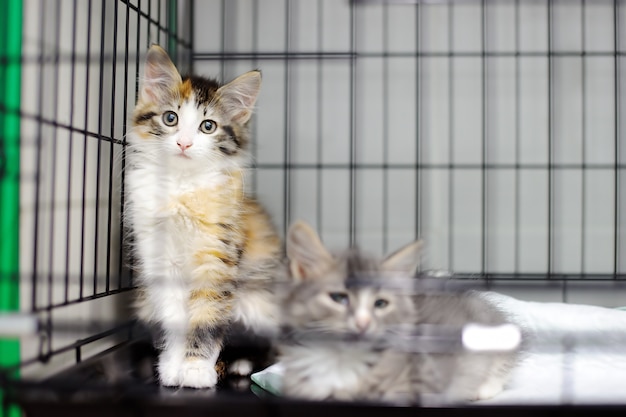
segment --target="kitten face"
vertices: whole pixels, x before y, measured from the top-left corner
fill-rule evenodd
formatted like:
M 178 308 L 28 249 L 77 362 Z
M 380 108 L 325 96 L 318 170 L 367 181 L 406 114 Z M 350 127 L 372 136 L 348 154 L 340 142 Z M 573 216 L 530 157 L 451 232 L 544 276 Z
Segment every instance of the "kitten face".
M 261 78 L 259 71 L 252 71 L 221 87 L 215 80 L 194 76 L 183 79 L 163 49 L 155 45 L 150 48 L 146 61 L 144 79 L 137 104 L 132 117 L 133 129 L 128 141 L 133 149 L 143 153 L 152 160 L 169 168 L 226 170 L 245 166 L 249 159 L 249 141 L 247 125 L 260 87 Z
M 421 245 L 412 244 L 408 252 L 395 255 L 381 262 L 377 262 L 363 257 L 355 250 L 335 258 L 325 249 L 316 233 L 303 223 L 296 223 L 290 229 L 287 240 L 287 252 L 290 264 L 290 274 L 294 284 L 293 289 L 286 298 L 284 315 L 289 327 L 305 332 L 337 333 L 357 338 L 381 338 L 395 326 L 411 323 L 414 316 L 414 307 L 410 292 L 400 285 L 411 279 L 412 273 L 417 266 L 417 251 Z
M 349 264 L 359 255 L 351 253 L 331 264 L 323 276 L 315 277 L 315 282 L 303 282 L 297 285 L 286 305 L 286 315 L 293 326 L 305 330 L 326 333 L 336 333 L 350 336 L 354 338 L 375 338 L 383 336 L 390 326 L 402 324 L 413 314 L 412 304 L 408 295 L 404 296 L 393 289 L 387 288 L 385 273 L 379 270 L 361 271 L 357 274 L 349 270 Z

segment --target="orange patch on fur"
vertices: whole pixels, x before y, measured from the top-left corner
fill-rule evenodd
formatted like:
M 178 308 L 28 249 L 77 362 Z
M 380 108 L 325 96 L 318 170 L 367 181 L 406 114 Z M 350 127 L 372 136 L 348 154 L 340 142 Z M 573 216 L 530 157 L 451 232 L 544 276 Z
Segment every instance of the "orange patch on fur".
M 219 378 L 223 378 L 226 374 L 226 365 L 224 361 L 222 360 L 220 360 L 216 363 L 215 368 L 215 369 L 219 377 Z
M 190 98 L 193 91 L 192 85 L 190 79 L 187 79 L 180 85 L 179 90 L 180 97 L 182 100 L 186 100 Z
M 207 286 L 208 285 L 213 286 L 213 285 L 217 286 L 234 281 L 237 270 L 233 267 L 227 267 L 222 263 L 218 263 L 214 261 L 209 261 L 196 267 L 192 272 L 192 282 L 195 287 Z M 211 263 L 217 264 L 212 266 Z
M 221 325 L 229 318 L 228 314 L 232 308 L 230 300 L 222 299 L 223 300 L 211 299 L 197 299 L 193 302 L 189 302 L 189 324 L 190 328 Z
M 220 261 L 226 265 L 226 266 L 233 267 L 237 265 L 237 262 L 227 257 L 219 257 Z
M 224 298 L 221 293 L 213 289 L 199 289 L 197 290 L 191 290 L 189 299 L 191 303 L 198 300 L 209 300 L 220 299 Z
M 178 206 L 180 213 L 188 217 L 202 227 L 206 228 L 206 232 L 213 235 L 219 235 L 219 232 L 215 229 L 219 223 L 231 223 L 239 221 L 240 211 L 240 207 L 242 203 L 242 183 L 240 175 L 234 174 L 225 184 L 215 189 L 201 189 L 179 196 L 178 200 L 175 204 Z
M 221 260 L 227 256 L 220 251 L 215 249 L 206 249 L 195 253 L 194 257 L 200 261 L 205 262 L 210 261 L 217 259 Z
M 218 279 L 223 280 L 225 274 L 232 273 L 230 269 L 237 266 L 237 260 L 236 247 L 226 248 L 230 253 L 225 253 L 219 250 L 212 248 L 208 248 L 200 250 L 194 253 L 193 257 L 195 265 L 199 267 L 198 271 L 204 271 L 208 279 Z
M 259 260 L 277 257 L 280 252 L 280 238 L 276 235 L 272 225 L 269 221 L 265 213 L 256 201 L 252 200 L 247 200 L 242 218 L 243 222 L 246 226 L 243 251 L 246 258 L 250 260 Z

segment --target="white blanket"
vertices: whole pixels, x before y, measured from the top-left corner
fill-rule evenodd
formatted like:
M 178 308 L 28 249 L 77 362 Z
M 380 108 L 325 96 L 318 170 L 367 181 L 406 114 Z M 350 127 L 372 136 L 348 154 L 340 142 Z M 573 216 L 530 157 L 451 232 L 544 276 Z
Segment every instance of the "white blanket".
M 528 333 L 530 341 L 523 359 L 520 364 L 513 372 L 510 382 L 502 393 L 491 399 L 478 402 L 486 404 L 626 404 L 626 311 L 584 305 L 526 302 L 496 293 L 489 293 L 488 297 L 512 315 L 514 322 Z M 251 376 L 253 381 L 263 388 L 275 394 L 280 394 L 282 369 L 279 363 Z
M 626 404 L 626 311 L 584 305 L 526 302 L 493 293 L 489 296 L 505 310 L 513 314 L 515 323 L 527 331 L 532 340 L 524 359 L 514 371 L 510 382 L 504 391 L 494 398 L 480 402 L 486 404 Z

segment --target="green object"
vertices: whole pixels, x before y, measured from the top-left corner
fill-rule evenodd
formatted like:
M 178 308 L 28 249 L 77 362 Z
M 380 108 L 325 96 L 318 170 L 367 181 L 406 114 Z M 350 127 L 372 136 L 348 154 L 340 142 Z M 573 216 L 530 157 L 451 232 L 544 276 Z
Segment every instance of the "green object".
M 0 1 L 0 235 L 1 239 L 0 254 L 0 313 L 19 310 L 19 205 L 20 151 L 20 120 L 21 64 L 22 10 L 22 1 Z M 5 366 L 19 364 L 20 356 L 19 339 L 0 338 L 0 369 Z M 22 415 L 16 406 L 9 406 L 4 403 L 4 394 L 0 386 L 0 417 L 16 417 Z M 15 371 L 8 375 L 9 378 L 16 378 L 20 375 Z
M 251 379 L 254 383 L 251 387 L 252 391 L 258 396 L 263 396 L 262 390 L 266 392 L 265 394 L 270 393 L 276 396 L 280 396 L 282 391 L 283 369 L 281 364 L 277 363 L 259 372 L 254 373 L 251 375 Z
M 167 50 L 169 55 L 174 61 L 174 62 L 178 63 L 177 46 L 177 41 L 176 37 L 178 34 L 177 30 L 178 10 L 178 4 L 177 0 L 168 0 L 167 5 L 167 28 L 169 32 L 167 40 Z

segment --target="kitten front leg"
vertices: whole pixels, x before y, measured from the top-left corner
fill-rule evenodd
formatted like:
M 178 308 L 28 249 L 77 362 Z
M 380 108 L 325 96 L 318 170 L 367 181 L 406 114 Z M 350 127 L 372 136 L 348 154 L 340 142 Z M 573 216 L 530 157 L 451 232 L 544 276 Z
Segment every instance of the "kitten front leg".
M 189 327 L 186 333 L 182 363 L 180 365 L 178 385 L 186 387 L 199 388 L 212 388 L 217 384 L 219 376 L 215 366 L 222 348 L 226 329 L 230 321 L 231 301 L 230 291 L 219 291 L 215 288 L 204 288 L 191 291 L 189 302 Z
M 229 319 L 228 308 L 224 303 L 214 299 L 215 291 L 206 289 L 189 292 L 186 287 L 175 285 L 168 285 L 167 290 L 153 291 L 149 292 L 155 310 L 150 320 L 160 323 L 161 330 L 160 351 L 157 368 L 161 385 L 175 387 L 212 388 L 217 384 L 218 376 L 215 367 L 222 345 L 225 331 Z
M 223 344 L 224 332 L 223 328 L 211 327 L 197 327 L 190 329 L 186 334 L 169 334 L 164 349 L 159 356 L 158 369 L 160 383 L 165 386 L 199 388 L 212 388 L 216 386 L 219 376 L 215 366 Z
M 185 357 L 186 343 L 185 332 L 180 329 L 175 332 L 165 332 L 163 336 L 162 346 L 162 350 L 159 355 L 157 367 L 160 385 L 171 387 L 176 387 L 180 386 L 181 378 L 181 371 Z
M 216 370 L 216 363 L 223 343 L 223 329 L 208 327 L 196 327 L 189 330 L 186 334 L 182 332 L 170 333 L 164 338 L 164 348 L 159 357 L 158 367 L 159 379 L 162 385 L 174 387 L 211 388 L 218 383 L 218 374 Z
M 209 326 L 191 328 L 187 335 L 185 356 L 180 371 L 180 386 L 196 388 L 212 388 L 217 384 L 219 377 L 218 373 L 216 369 L 216 364 L 222 347 L 224 336 L 224 327 Z
M 188 326 L 188 315 L 186 306 L 187 290 L 176 278 L 181 275 L 178 269 L 170 267 L 163 267 L 161 276 L 155 273 L 148 275 L 154 278 L 142 288 L 138 314 L 145 322 L 158 324 L 160 331 L 158 346 L 160 351 L 157 368 L 160 384 L 166 386 L 180 386 L 180 370 L 185 357 L 186 347 L 186 337 Z

